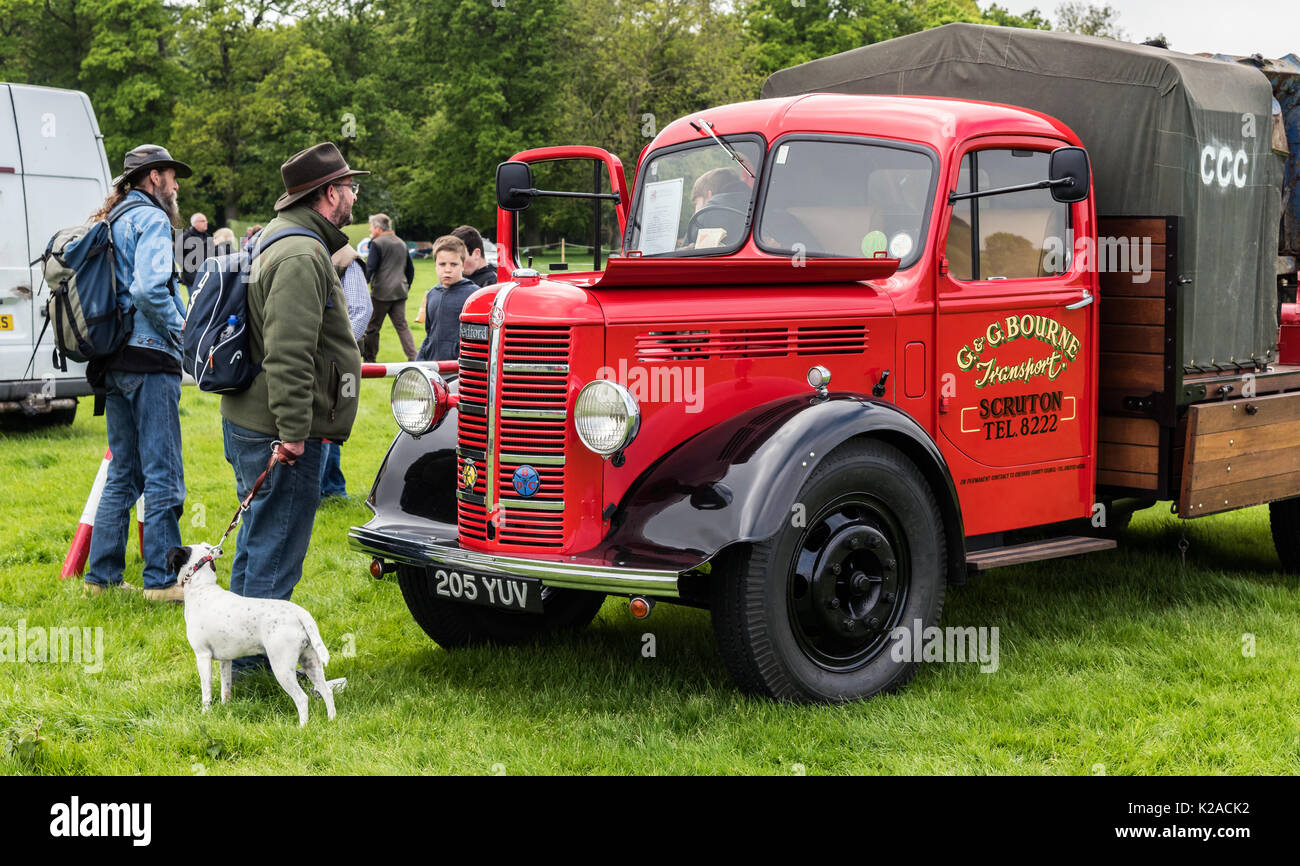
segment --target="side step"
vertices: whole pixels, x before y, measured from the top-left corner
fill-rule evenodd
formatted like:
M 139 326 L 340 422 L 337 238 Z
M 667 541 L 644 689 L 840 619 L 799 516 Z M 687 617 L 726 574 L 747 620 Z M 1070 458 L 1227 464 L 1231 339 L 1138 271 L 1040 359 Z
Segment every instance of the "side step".
M 1113 539 L 1073 536 L 1063 536 L 1056 538 L 972 552 L 967 555 L 967 571 L 971 575 L 994 568 L 1096 552 L 1117 547 L 1117 541 Z

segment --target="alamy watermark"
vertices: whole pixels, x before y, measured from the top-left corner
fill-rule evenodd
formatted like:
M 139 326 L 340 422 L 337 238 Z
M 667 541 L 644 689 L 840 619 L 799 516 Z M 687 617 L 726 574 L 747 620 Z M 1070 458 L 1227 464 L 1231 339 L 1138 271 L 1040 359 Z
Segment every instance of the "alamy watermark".
M 682 403 L 687 414 L 695 414 L 703 411 L 703 366 L 686 367 L 674 365 L 629 365 L 626 358 L 620 358 L 617 367 L 604 366 L 597 371 L 596 378 L 611 380 L 626 387 L 639 403 Z
M 1135 284 L 1144 284 L 1151 279 L 1153 269 L 1151 237 L 1116 237 L 1106 236 L 1095 239 L 1089 236 L 1075 238 L 1073 253 L 1073 263 L 1081 270 L 1102 273 L 1131 273 Z M 1045 238 L 1043 249 L 1043 270 L 1047 273 L 1063 273 L 1070 269 L 1071 262 L 1065 241 L 1056 235 Z
M 26 619 L 18 619 L 16 627 L 0 626 L 0 663 L 44 663 L 81 664 L 85 673 L 97 673 L 103 670 L 104 644 L 103 627 L 59 627 L 27 626 Z
M 922 620 L 916 618 L 911 626 L 897 626 L 889 633 L 894 645 L 890 649 L 891 659 L 900 662 L 980 662 L 980 673 L 992 674 L 999 669 L 999 627 L 924 627 Z

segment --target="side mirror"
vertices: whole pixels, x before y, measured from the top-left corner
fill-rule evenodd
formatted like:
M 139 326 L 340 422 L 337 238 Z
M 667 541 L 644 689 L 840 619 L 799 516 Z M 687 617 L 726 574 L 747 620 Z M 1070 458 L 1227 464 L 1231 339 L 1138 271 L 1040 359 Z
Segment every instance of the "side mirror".
M 501 209 L 515 212 L 527 209 L 531 202 L 533 183 L 530 164 L 524 162 L 508 161 L 498 164 L 496 179 L 497 201 Z
M 1049 159 L 1049 175 L 1051 195 L 1054 201 L 1062 203 L 1073 203 L 1085 200 L 1089 196 L 1090 182 L 1090 167 L 1087 153 L 1083 148 L 1070 146 L 1059 148 L 1051 152 Z

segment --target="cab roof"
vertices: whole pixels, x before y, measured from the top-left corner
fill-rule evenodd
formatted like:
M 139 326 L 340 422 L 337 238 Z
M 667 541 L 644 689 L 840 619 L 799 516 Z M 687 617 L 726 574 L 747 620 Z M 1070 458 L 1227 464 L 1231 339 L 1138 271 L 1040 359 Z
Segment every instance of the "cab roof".
M 719 136 L 758 132 L 769 142 L 791 132 L 859 135 L 902 140 L 930 145 L 941 152 L 946 144 L 985 134 L 1024 134 L 1056 137 L 1079 143 L 1073 132 L 1059 120 L 1028 109 L 986 102 L 940 98 L 816 93 L 738 103 L 699 111 L 670 123 L 653 142 L 649 149 L 709 138 L 689 125 L 696 118 L 708 119 Z

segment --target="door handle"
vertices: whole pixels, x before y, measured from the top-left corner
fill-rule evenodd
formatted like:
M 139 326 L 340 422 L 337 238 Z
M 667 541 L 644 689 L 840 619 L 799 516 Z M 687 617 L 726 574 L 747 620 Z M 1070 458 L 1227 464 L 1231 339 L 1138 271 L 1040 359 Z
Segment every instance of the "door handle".
M 1093 303 L 1094 297 L 1089 290 L 1085 288 L 1083 291 L 1083 297 L 1077 302 L 1067 305 L 1064 309 L 1071 310 L 1076 310 L 1087 306 Z

